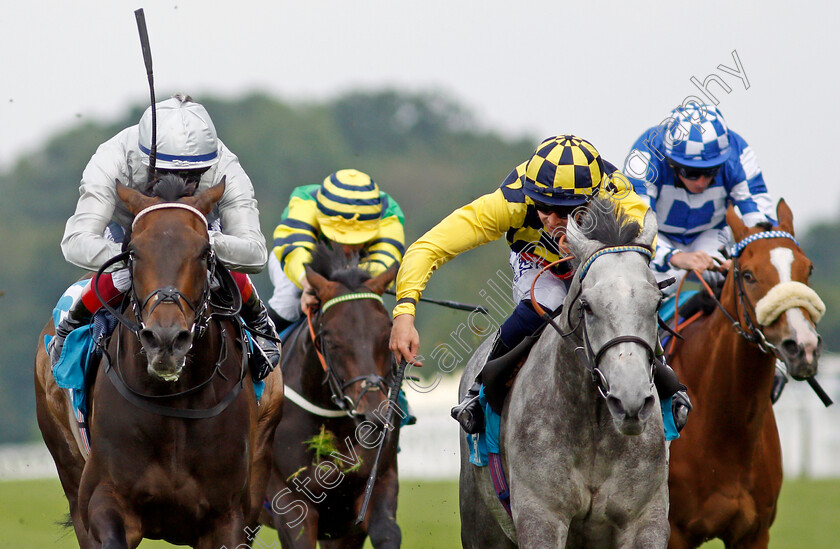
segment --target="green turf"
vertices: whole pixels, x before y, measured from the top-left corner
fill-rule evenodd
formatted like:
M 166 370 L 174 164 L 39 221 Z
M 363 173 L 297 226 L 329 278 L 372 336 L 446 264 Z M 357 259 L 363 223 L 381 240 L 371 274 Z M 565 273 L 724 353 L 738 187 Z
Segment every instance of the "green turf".
M 72 531 L 63 531 L 57 524 L 68 510 L 59 483 L 55 480 L 0 482 L 0 547 L 8 549 L 55 548 L 60 549 L 77 547 Z M 771 549 L 834 549 L 840 546 L 840 479 L 821 481 L 790 480 L 785 482 L 780 501 L 777 519 L 771 531 Z M 457 482 L 428 482 L 403 480 L 401 484 L 398 520 L 403 532 L 403 549 L 444 549 L 461 547 L 457 506 Z M 254 547 L 278 547 L 274 531 L 265 531 L 261 536 L 262 543 L 255 543 Z M 142 549 L 174 547 L 166 543 L 148 540 L 140 544 Z M 722 543 L 715 541 L 704 545 L 702 549 L 717 549 L 723 547 Z

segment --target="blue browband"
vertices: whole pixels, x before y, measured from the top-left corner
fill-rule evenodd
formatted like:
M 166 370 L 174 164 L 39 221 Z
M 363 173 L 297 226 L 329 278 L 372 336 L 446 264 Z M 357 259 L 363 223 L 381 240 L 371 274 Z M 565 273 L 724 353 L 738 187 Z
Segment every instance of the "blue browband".
M 653 255 L 650 249 L 642 246 L 627 245 L 625 246 L 615 246 L 602 249 L 591 255 L 581 266 L 578 270 L 580 280 L 582 281 L 594 260 L 603 255 L 610 253 L 618 253 L 630 251 L 634 251 L 643 254 L 650 260 Z
M 730 249 L 730 257 L 739 257 L 739 256 L 747 245 L 757 240 L 771 238 L 786 238 L 792 240 L 798 247 L 799 244 L 792 234 L 782 231 L 767 231 L 754 234 L 740 241 Z

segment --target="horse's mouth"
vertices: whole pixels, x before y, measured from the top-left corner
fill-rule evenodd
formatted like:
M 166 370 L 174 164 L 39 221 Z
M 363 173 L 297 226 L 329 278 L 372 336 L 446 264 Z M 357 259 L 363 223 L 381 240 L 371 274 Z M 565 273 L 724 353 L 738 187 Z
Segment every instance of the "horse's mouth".
M 172 356 L 165 356 L 159 355 L 149 360 L 147 370 L 150 376 L 171 383 L 176 382 L 180 377 L 185 365 L 185 356 L 177 360 Z
M 637 436 L 643 433 L 647 425 L 647 421 L 640 420 L 639 418 L 625 418 L 623 419 L 613 418 L 614 424 L 621 434 L 628 436 Z

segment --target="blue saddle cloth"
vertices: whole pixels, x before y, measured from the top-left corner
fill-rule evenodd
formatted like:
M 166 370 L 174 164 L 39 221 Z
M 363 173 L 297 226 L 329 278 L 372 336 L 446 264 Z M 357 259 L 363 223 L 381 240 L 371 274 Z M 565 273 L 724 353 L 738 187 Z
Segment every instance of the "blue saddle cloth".
M 96 342 L 102 342 L 113 333 L 117 323 L 116 319 L 103 308 L 93 316 L 90 324 L 76 329 L 67 336 L 59 359 L 52 369 L 53 375 L 59 387 L 70 390 L 74 408 L 86 418 L 88 413 L 87 380 L 91 366 L 97 364 L 103 352 Z M 87 283 L 87 280 L 82 280 L 69 287 L 61 297 L 53 310 L 53 322 L 57 326 L 70 309 Z M 254 381 L 254 388 L 257 401 L 261 398 L 265 385 L 264 381 Z M 46 335 L 43 343 L 47 349 L 52 336 Z M 249 344 L 253 344 L 249 334 Z
M 485 421 L 484 431 L 476 434 L 465 434 L 466 440 L 470 453 L 470 463 L 481 467 L 489 465 L 489 458 L 488 454 L 492 453 L 496 454 L 500 453 L 500 416 L 494 412 L 486 400 L 484 393 L 483 385 L 479 393 L 479 402 L 484 407 Z M 667 441 L 675 440 L 680 436 L 677 430 L 673 416 L 672 403 L 672 397 L 660 401 L 665 437 Z

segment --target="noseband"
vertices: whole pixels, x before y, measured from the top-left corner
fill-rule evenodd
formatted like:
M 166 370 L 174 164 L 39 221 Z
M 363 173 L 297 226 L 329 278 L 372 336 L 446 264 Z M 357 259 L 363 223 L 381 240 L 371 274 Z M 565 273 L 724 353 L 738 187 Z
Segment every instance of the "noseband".
M 347 417 L 355 417 L 360 415 L 357 410 L 362 398 L 369 392 L 380 391 L 384 394 L 388 394 L 387 378 L 373 374 L 355 377 L 345 380 L 337 373 L 330 358 L 322 328 L 324 316 L 327 310 L 336 304 L 354 300 L 373 299 L 384 305 L 381 295 L 371 292 L 358 292 L 339 296 L 325 302 L 320 308 L 317 332 L 314 326 L 311 315 L 307 315 L 310 335 L 315 346 L 315 350 L 325 374 L 324 384 L 329 384 L 331 395 L 331 400 Z M 360 383 L 360 392 L 355 400 L 345 393 L 348 388 Z

